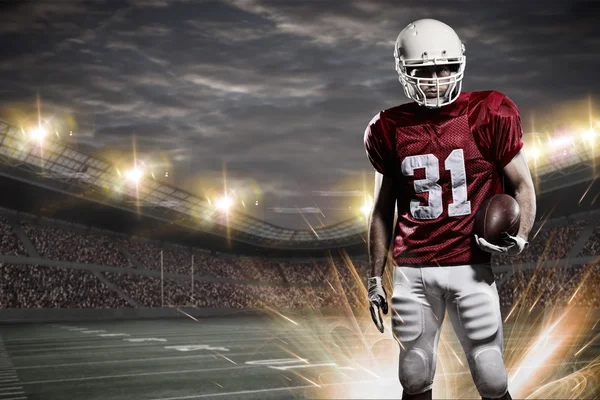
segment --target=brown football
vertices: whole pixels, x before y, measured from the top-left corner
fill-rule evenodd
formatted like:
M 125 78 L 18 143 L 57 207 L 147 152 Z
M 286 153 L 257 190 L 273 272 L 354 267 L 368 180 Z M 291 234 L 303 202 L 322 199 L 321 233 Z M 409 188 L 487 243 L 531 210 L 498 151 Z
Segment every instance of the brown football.
M 475 233 L 489 242 L 496 245 L 502 245 L 504 244 L 501 238 L 502 233 L 506 232 L 513 236 L 518 233 L 520 222 L 520 209 L 516 200 L 511 196 L 504 194 L 498 194 L 485 201 L 477 211 L 475 218 Z

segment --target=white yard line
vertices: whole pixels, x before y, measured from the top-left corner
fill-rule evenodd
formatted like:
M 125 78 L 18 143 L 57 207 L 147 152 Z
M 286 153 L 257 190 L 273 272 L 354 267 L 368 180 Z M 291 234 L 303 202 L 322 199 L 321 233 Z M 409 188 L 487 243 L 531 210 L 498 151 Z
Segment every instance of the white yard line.
M 61 352 L 79 350 L 119 349 L 126 348 L 137 349 L 151 347 L 160 347 L 165 345 L 165 343 L 171 346 L 183 346 L 201 344 L 216 344 L 222 346 L 228 347 L 232 342 L 236 342 L 236 348 L 238 343 L 264 342 L 271 339 L 278 339 L 270 336 L 268 337 L 262 337 L 242 339 L 230 339 L 224 340 L 223 338 L 216 340 L 205 340 L 199 337 L 192 341 L 180 342 L 182 341 L 172 342 L 151 342 L 127 343 L 110 345 L 90 346 L 56 347 L 51 347 L 43 349 L 29 349 L 25 351 L 14 352 L 11 356 L 12 360 L 17 359 L 31 357 L 57 357 L 56 354 L 18 354 L 20 353 Z M 299 339 L 297 344 L 305 345 L 311 343 L 323 343 L 325 340 L 313 339 L 309 340 L 303 339 Z M 145 337 L 150 338 L 157 337 L 153 335 L 146 335 Z M 288 341 L 293 343 L 295 341 L 287 337 Z
M 295 390 L 311 388 L 315 388 L 315 385 L 302 385 L 304 386 L 283 387 L 252 390 L 248 390 L 232 392 L 226 392 L 206 394 L 183 396 L 179 397 L 159 398 L 155 398 L 151 400 L 179 400 L 194 399 L 217 396 L 237 396 L 247 394 L 252 394 L 270 392 L 280 391 Z M 369 380 L 345 382 L 339 383 L 321 384 L 318 386 L 325 387 L 336 386 L 353 384 L 380 383 L 383 381 L 395 381 L 398 379 L 394 378 L 395 379 L 387 379 Z
M 13 387 L 0 388 L 0 392 L 6 391 L 9 390 L 22 390 L 23 388 L 19 386 L 11 386 Z M 3 394 L 1 393 L 0 393 L 1 396 Z
M 53 383 L 71 382 L 80 381 L 111 379 L 116 379 L 129 377 L 146 376 L 163 375 L 178 374 L 191 373 L 215 371 L 220 371 L 242 369 L 251 368 L 255 368 L 258 366 L 250 365 L 245 365 L 243 366 L 220 368 L 198 369 L 190 370 L 166 371 L 130 374 L 112 375 L 99 376 L 75 378 L 71 378 L 51 380 L 33 381 L 29 382 L 23 381 L 19 383 L 22 385 L 44 384 Z
M 209 335 L 196 332 L 197 333 L 188 333 L 184 334 L 180 333 L 174 333 L 168 334 L 156 332 L 152 332 L 152 335 L 148 334 L 149 331 L 135 333 L 137 332 L 129 332 L 115 331 L 114 334 L 125 334 L 130 335 L 127 337 L 144 336 L 148 336 L 168 338 L 208 337 L 212 340 L 218 340 L 224 336 L 235 337 L 239 336 L 243 338 L 248 336 L 257 337 L 251 334 L 254 332 L 246 332 L 242 333 L 238 332 L 229 332 L 225 331 Z M 40 343 L 11 345 L 5 346 L 12 353 L 24 348 L 26 349 L 44 346 L 59 346 L 64 343 L 83 342 L 89 341 L 90 337 L 89 335 L 79 335 L 73 338 L 66 338 L 60 342 L 53 342 L 40 340 Z M 90 336 L 95 339 L 108 342 L 112 340 L 119 339 L 119 337 L 103 337 L 99 334 Z M 290 336 L 290 332 L 279 333 L 274 331 L 269 331 L 272 336 Z M 301 336 L 306 333 L 311 333 L 312 331 L 294 331 L 294 334 Z M 373 336 L 380 336 L 380 334 L 375 334 L 371 335 L 366 335 L 366 337 Z M 264 333 L 266 330 L 260 330 L 255 333 Z M 270 336 L 259 336 L 267 338 Z M 215 336 L 215 338 L 210 337 Z
M 120 359 L 99 361 L 81 362 L 74 363 L 52 364 L 35 365 L 29 366 L 15 367 L 14 370 L 23 370 L 47 368 L 52 368 L 76 366 L 110 364 L 115 363 L 117 364 L 125 362 L 145 362 L 149 361 L 172 360 L 183 359 L 206 358 L 212 358 L 213 354 L 200 354 L 202 355 L 182 356 L 163 357 L 145 358 L 141 358 L 118 360 Z M 245 355 L 249 355 L 256 354 L 256 352 L 251 352 L 245 353 L 230 354 L 230 356 Z
M 264 332 L 265 329 L 272 329 L 267 327 L 261 328 L 256 328 L 245 330 L 241 330 L 235 327 L 231 327 L 231 329 L 221 329 L 208 332 L 202 329 L 198 329 L 197 331 L 187 332 L 187 328 L 179 331 L 180 333 L 184 333 L 186 335 L 214 335 L 218 336 L 223 335 L 224 332 L 229 333 L 235 333 L 244 334 L 256 332 Z M 6 344 L 30 341 L 59 340 L 70 341 L 80 339 L 85 339 L 85 336 L 74 335 L 80 332 L 75 331 L 73 335 L 67 336 L 48 336 L 41 338 L 39 336 L 28 338 L 8 339 L 4 339 L 5 347 L 10 348 L 11 346 L 7 346 Z M 111 331 L 118 332 L 122 332 L 126 331 L 135 334 L 143 334 L 148 331 L 144 329 L 130 329 L 114 328 L 108 327 Z M 157 334 L 169 334 L 178 331 L 175 329 L 153 331 Z M 313 331 L 310 329 L 294 329 L 294 331 Z
M 263 343 L 267 340 L 274 340 L 279 338 L 269 336 L 256 338 L 219 340 L 204 340 L 201 336 L 192 342 L 151 342 L 127 343 L 110 345 L 90 346 L 59 347 L 61 348 L 52 347 L 45 349 L 29 349 L 26 351 L 16 352 L 10 356 L 13 360 L 17 359 L 58 357 L 55 352 L 65 352 L 79 350 L 91 350 L 88 352 L 78 352 L 77 356 L 83 356 L 87 354 L 93 355 L 95 350 L 116 349 L 123 349 L 128 348 L 132 350 L 150 348 L 158 348 L 166 345 L 173 346 L 186 346 L 203 344 L 209 344 L 218 345 L 222 347 L 243 349 L 248 348 L 251 343 L 255 342 L 259 342 Z M 295 345 L 301 345 L 303 349 L 307 349 L 309 344 L 319 344 L 326 343 L 325 338 L 323 340 L 315 339 L 298 339 L 297 343 L 293 338 L 286 337 L 287 341 Z M 357 349 L 362 348 L 362 346 L 351 346 L 346 349 Z M 522 345 L 513 348 L 528 348 L 530 345 Z M 573 348 L 579 345 L 572 344 L 566 347 Z M 145 337 L 150 338 L 157 337 L 153 335 L 146 335 Z M 33 354 L 18 354 L 20 353 L 35 353 Z M 446 340 L 445 343 L 454 343 Z M 13 368 L 12 364 L 7 366 Z M 232 347 L 231 343 L 236 343 Z M 315 349 L 319 349 L 318 345 Z

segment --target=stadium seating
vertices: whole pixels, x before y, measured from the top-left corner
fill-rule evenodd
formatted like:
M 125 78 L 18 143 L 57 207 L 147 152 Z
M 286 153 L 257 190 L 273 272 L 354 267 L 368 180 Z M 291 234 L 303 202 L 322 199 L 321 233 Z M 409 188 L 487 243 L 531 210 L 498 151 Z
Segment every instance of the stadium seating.
M 598 223 L 595 228 L 590 238 L 587 242 L 585 246 L 579 254 L 579 256 L 585 256 L 600 255 L 600 223 Z
M 106 236 L 84 232 L 72 231 L 55 227 L 36 225 L 29 223 L 22 223 L 22 227 L 32 242 L 41 257 L 54 260 L 69 261 L 92 264 L 117 266 L 129 268 L 133 267 L 130 261 L 116 249 L 118 242 Z
M 43 267 L 35 265 L 21 265 L 0 264 L 0 299 L 2 308 L 113 308 L 132 307 L 125 300 L 112 291 L 96 277 L 88 271 L 55 267 Z
M 315 309 L 347 306 L 364 309 L 367 305 L 364 283 L 369 272 L 368 262 L 363 259 L 315 259 L 304 262 L 240 257 L 174 245 L 159 244 L 138 238 L 125 239 L 121 236 L 69 228 L 59 224 L 42 224 L 26 220 L 0 218 L 0 254 L 6 256 L 31 257 L 57 261 L 59 266 L 41 266 L 34 263 L 0 263 L 0 308 L 113 308 L 178 306 L 275 309 L 282 308 Z M 600 307 L 600 267 L 593 263 L 583 265 L 495 271 L 502 307 L 541 307 L 571 305 L 579 307 Z M 493 257 L 493 266 L 535 263 L 542 261 L 565 259 L 587 225 L 584 221 L 549 222 L 535 228 L 529 251 L 517 257 Z M 598 223 L 585 244 L 581 241 L 579 257 L 600 255 L 600 225 Z M 38 255 L 30 253 L 12 226 L 19 222 Z M 194 280 L 191 275 L 192 254 L 194 258 Z M 161 283 L 161 252 L 164 277 Z M 60 267 L 60 262 L 69 263 L 69 268 Z M 98 272 L 95 266 L 105 266 L 105 270 Z
M 0 250 L 0 254 L 15 256 L 26 256 L 27 253 L 23 245 L 17 236 L 14 232 L 13 229 L 7 220 L 3 218 L 0 218 L 0 231 L 1 239 Z
M 539 230 L 533 229 L 531 237 L 529 250 L 515 257 L 501 256 L 493 257 L 493 265 L 516 264 L 522 264 L 550 260 L 558 260 L 564 258 L 577 240 L 582 231 L 585 226 L 585 222 L 581 221 L 577 221 L 570 224 L 562 226 L 550 227 L 543 226 Z

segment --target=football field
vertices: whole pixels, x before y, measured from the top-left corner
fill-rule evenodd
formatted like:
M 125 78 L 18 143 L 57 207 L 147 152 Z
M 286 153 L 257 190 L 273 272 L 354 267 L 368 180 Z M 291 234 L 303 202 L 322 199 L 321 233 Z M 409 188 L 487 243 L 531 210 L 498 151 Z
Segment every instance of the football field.
M 127 400 L 135 399 L 172 400 L 215 398 L 226 399 L 362 398 L 401 398 L 401 389 L 397 377 L 398 344 L 392 340 L 388 330 L 382 336 L 367 319 L 358 323 L 337 318 L 256 317 L 242 315 L 194 320 L 190 318 L 159 320 L 0 325 L 0 400 L 44 399 Z M 447 323 L 440 346 L 434 393 L 446 393 L 443 397 L 479 398 L 460 347 Z M 597 343 L 593 342 L 570 364 L 573 371 L 590 363 L 598 354 Z M 515 330 L 509 323 L 504 326 L 505 335 L 514 335 L 516 344 L 523 329 Z M 556 366 L 556 361 L 547 360 L 544 367 L 565 372 L 565 366 Z M 355 335 L 361 328 L 365 335 Z

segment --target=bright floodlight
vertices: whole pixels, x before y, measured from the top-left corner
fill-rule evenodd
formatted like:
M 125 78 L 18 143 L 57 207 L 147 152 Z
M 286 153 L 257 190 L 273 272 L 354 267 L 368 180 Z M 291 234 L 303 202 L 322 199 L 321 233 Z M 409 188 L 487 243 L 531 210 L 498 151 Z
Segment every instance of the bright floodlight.
M 366 200 L 364 205 L 361 208 L 361 212 L 368 218 L 372 210 L 373 204 L 373 202 L 369 199 L 370 200 Z
M 137 167 L 127 171 L 125 174 L 126 179 L 137 184 L 141 180 L 142 176 L 143 175 L 141 169 L 140 171 Z
M 47 135 L 48 134 L 47 130 L 40 126 L 39 126 L 35 128 L 30 132 L 30 137 L 35 140 L 40 140 L 44 139 Z
M 533 158 L 533 159 L 537 160 L 541 155 L 541 150 L 536 146 L 532 146 L 529 152 Z
M 233 201 L 230 197 L 226 196 L 223 196 L 216 201 L 216 207 L 221 210 L 225 211 L 229 210 L 229 209 L 233 203 Z
M 589 129 L 589 130 L 584 132 L 582 136 L 583 136 L 583 140 L 591 144 L 594 144 L 595 140 L 598 135 L 593 129 Z
M 548 143 L 552 150 L 560 149 L 571 146 L 573 143 L 573 137 L 571 136 L 561 136 L 557 137 L 549 138 Z

